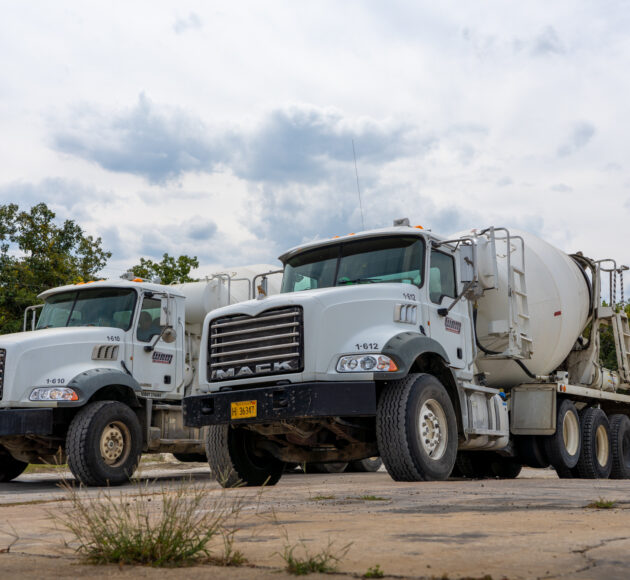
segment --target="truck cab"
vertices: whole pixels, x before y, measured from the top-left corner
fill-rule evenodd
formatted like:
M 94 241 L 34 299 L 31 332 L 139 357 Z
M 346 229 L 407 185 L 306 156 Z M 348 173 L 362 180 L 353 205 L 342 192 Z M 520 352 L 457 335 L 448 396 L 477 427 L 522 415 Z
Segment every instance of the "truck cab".
M 134 471 L 142 453 L 171 452 L 182 460 L 205 459 L 204 445 L 199 429 L 183 426 L 181 401 L 185 395 L 196 392 L 201 320 L 210 309 L 251 296 L 258 267 L 265 273 L 274 267 L 260 265 L 243 267 L 238 271 L 218 273 L 198 282 L 167 286 L 135 278 L 82 283 L 50 289 L 39 295 L 44 304 L 25 313 L 25 328 L 30 325 L 31 330 L 0 337 L 0 481 L 7 481 L 19 476 L 29 463 L 67 463 L 73 473 L 85 485 L 112 485 L 126 482 Z
M 473 384 L 475 348 L 472 339 L 472 304 L 463 294 L 471 281 L 462 246 L 419 227 L 403 225 L 315 242 L 288 251 L 279 258 L 284 264 L 282 292 L 276 296 L 242 303 L 211 312 L 204 323 L 200 361 L 200 396 L 184 399 L 185 422 L 192 426 L 210 425 L 206 449 L 214 471 L 232 473 L 227 485 L 241 480 L 253 485 L 278 481 L 283 462 L 313 463 L 356 460 L 382 454 L 385 436 L 378 433 L 395 427 L 379 424 L 379 407 L 385 405 L 388 393 L 416 390 L 415 383 L 429 384 L 423 393 L 434 393 L 421 406 L 424 419 L 419 428 L 427 432 L 420 449 L 434 478 L 449 475 L 460 438 L 464 445 L 470 432 L 471 444 L 489 448 L 507 442 L 507 412 L 497 390 Z M 400 466 L 400 477 L 418 477 L 419 468 L 408 458 L 409 466 Z

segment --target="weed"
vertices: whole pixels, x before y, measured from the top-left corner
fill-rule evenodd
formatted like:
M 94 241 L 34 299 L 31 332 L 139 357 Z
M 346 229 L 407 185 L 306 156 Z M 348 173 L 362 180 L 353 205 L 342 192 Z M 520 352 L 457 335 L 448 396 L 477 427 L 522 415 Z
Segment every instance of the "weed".
M 68 469 L 67 464 L 52 464 L 45 463 L 41 464 L 29 464 L 24 472 L 25 474 L 34 473 L 48 472 L 63 471 Z
M 389 501 L 389 498 L 379 496 L 371 495 L 364 495 L 360 496 L 350 496 L 345 499 L 352 499 L 364 501 Z
M 606 500 L 601 497 L 596 501 L 592 502 L 584 507 L 592 509 L 611 509 L 617 506 L 617 500 Z
M 207 490 L 190 482 L 163 488 L 157 492 L 149 491 L 146 486 L 138 485 L 133 495 L 113 495 L 110 489 L 100 491 L 97 496 L 88 496 L 66 482 L 61 486 L 66 490 L 71 508 L 53 516 L 74 535 L 78 543 L 77 551 L 92 563 L 146 564 L 154 566 L 180 566 L 206 559 L 218 564 L 235 565 L 244 563 L 244 556 L 233 548 L 234 536 L 237 530 L 236 524 L 242 507 L 242 501 L 239 497 L 209 494 Z M 211 544 L 218 536 L 223 538 L 223 556 L 217 556 L 211 553 Z
M 312 501 L 317 501 L 332 500 L 336 499 L 336 495 L 318 495 L 308 498 Z
M 373 567 L 370 567 L 363 576 L 365 578 L 383 578 L 384 576 L 384 571 L 381 569 L 379 564 L 377 564 Z
M 286 542 L 281 556 L 286 564 L 285 569 L 288 573 L 296 575 L 306 575 L 312 573 L 332 573 L 337 571 L 337 565 L 347 553 L 351 546 L 351 542 L 337 550 L 334 549 L 334 542 L 329 539 L 327 546 L 317 553 L 313 554 L 307 549 L 303 541 L 292 545 Z M 295 555 L 299 548 L 303 555 Z
M 492 576 L 488 574 L 485 575 L 480 577 L 473 577 L 469 576 L 461 577 L 460 580 L 493 580 Z M 449 576 L 445 573 L 440 577 L 432 576 L 431 579 L 434 580 L 449 580 Z M 505 577 L 503 580 L 507 580 Z

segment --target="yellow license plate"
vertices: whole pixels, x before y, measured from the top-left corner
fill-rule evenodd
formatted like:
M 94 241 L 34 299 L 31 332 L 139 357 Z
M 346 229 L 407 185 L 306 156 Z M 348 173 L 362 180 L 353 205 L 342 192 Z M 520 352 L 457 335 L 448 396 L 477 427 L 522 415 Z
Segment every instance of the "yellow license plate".
M 231 402 L 231 419 L 240 419 L 256 417 L 257 415 L 257 400 L 252 400 L 248 401 Z

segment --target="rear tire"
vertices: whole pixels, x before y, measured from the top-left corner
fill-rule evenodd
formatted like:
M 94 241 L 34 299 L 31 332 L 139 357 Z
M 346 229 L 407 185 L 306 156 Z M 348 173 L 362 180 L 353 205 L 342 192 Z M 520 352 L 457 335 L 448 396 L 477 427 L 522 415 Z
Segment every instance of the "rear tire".
M 381 457 L 371 457 L 367 458 L 350 462 L 346 470 L 346 471 L 351 472 L 374 472 L 378 471 L 383 464 Z
M 610 477 L 614 479 L 625 479 L 630 478 L 630 419 L 627 415 L 617 414 L 609 418 L 610 422 L 612 457 L 612 469 Z
M 457 450 L 457 425 L 452 402 L 446 390 L 436 377 L 428 374 L 412 374 L 402 379 L 388 382 L 385 387 L 378 402 L 376 420 L 378 450 L 387 470 L 392 478 L 397 481 L 415 481 L 444 480 L 448 478 L 454 466 Z
M 582 413 L 582 451 L 577 464 L 577 469 L 580 477 L 590 479 L 605 479 L 610 476 L 613 464 L 609 423 L 605 412 L 598 408 L 587 408 Z
M 544 438 L 543 442 L 546 455 L 551 465 L 555 468 L 558 473 L 565 473 L 577 465 L 580 455 L 582 441 L 581 440 L 581 430 L 579 414 L 572 401 L 568 399 L 563 399 L 558 401 L 556 428 L 555 434 Z
M 66 440 L 66 450 L 69 467 L 75 477 L 82 483 L 89 486 L 119 485 L 129 481 L 137 467 L 141 455 L 142 433 L 139 421 L 135 413 L 126 404 L 116 401 L 96 401 L 87 405 L 79 411 L 70 423 Z
M 206 447 L 206 452 L 212 475 L 223 487 L 275 485 L 279 481 L 284 469 L 284 463 L 266 452 L 257 450 L 255 445 L 257 436 L 254 432 L 244 428 L 235 428 L 228 425 L 214 425 L 207 428 Z
M 207 459 L 205 455 L 192 453 L 173 453 L 173 455 L 178 461 L 186 463 L 191 462 L 201 462 L 206 463 Z
M 520 473 L 522 469 L 522 463 L 511 457 L 505 457 L 495 452 L 489 451 L 460 451 L 457 455 L 456 465 L 463 477 L 474 479 L 494 478 L 505 479 L 512 479 L 517 477 Z
M 488 454 L 482 451 L 461 451 L 457 453 L 456 466 L 461 476 L 470 479 L 483 479 L 491 476 L 491 468 Z
M 328 463 L 308 463 L 306 466 L 306 473 L 327 473 L 331 474 L 340 473 L 344 472 L 347 468 L 349 464 L 346 462 L 330 462 Z
M 518 477 L 522 469 L 522 464 L 513 458 L 511 457 L 506 457 L 493 453 L 493 457 L 490 462 L 490 468 L 493 476 L 500 479 L 513 479 Z
M 523 464 L 533 468 L 544 468 L 549 467 L 550 463 L 546 455 L 541 437 L 529 435 L 516 436 L 515 441 L 519 457 L 522 461 Z
M 29 464 L 16 459 L 7 451 L 4 448 L 0 447 L 0 482 L 8 482 L 16 478 L 23 473 L 28 465 Z

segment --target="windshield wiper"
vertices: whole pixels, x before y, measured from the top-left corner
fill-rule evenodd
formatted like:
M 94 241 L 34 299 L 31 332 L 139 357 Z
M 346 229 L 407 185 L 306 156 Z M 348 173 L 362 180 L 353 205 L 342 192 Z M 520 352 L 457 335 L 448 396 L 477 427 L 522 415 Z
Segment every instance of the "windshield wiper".
M 347 284 L 368 283 L 372 283 L 377 282 L 377 279 L 372 277 L 367 277 L 363 278 L 350 279 L 346 278 L 341 278 L 337 280 L 337 284 Z

